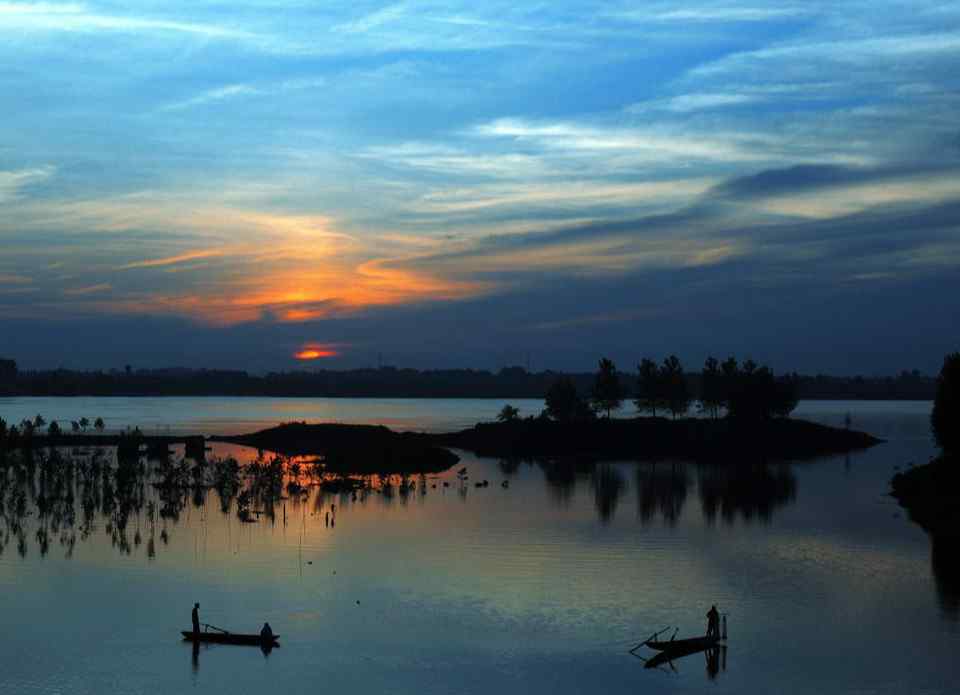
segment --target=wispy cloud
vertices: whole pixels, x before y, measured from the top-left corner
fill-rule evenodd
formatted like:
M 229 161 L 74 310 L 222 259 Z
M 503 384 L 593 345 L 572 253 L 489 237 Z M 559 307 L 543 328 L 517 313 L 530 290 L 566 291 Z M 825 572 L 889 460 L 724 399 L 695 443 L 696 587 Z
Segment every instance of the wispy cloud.
M 68 296 L 79 297 L 107 292 L 109 292 L 112 288 L 111 284 L 107 283 L 98 283 L 98 284 L 81 287 L 65 289 L 63 293 Z
M 563 150 L 585 153 L 615 153 L 619 155 L 631 155 L 641 161 L 655 162 L 683 158 L 711 161 L 741 162 L 763 160 L 766 156 L 750 149 L 733 138 L 705 137 L 690 137 L 654 129 L 590 126 L 572 122 L 544 122 L 521 119 L 503 118 L 480 125 L 474 130 L 478 135 L 494 138 L 510 138 L 519 143 L 529 143 L 553 150 Z
M 698 7 L 684 8 L 659 12 L 645 16 L 642 10 L 636 13 L 636 17 L 650 18 L 661 21 L 692 22 L 768 22 L 774 20 L 792 19 L 809 13 L 809 10 L 799 7 L 746 7 L 731 4 L 716 6 L 709 5 Z
M 225 251 L 219 249 L 208 249 L 204 250 L 192 251 L 167 257 L 150 259 L 128 263 L 115 268 L 118 270 L 126 270 L 140 268 L 154 268 L 175 265 L 197 260 L 223 256 Z
M 404 3 L 392 4 L 360 17 L 337 25 L 333 27 L 333 31 L 337 32 L 352 33 L 363 33 L 390 23 L 396 20 L 404 15 L 407 9 Z
M 56 170 L 52 165 L 37 168 L 12 171 L 0 171 L 0 203 L 11 202 L 22 197 L 24 189 L 30 186 L 47 180 L 53 176 Z
M 255 39 L 255 35 L 245 31 L 214 24 L 172 20 L 160 18 L 98 13 L 80 4 L 36 3 L 9 3 L 0 3 L 0 30 L 4 29 L 29 32 L 75 32 L 79 33 L 102 32 L 118 32 L 133 33 L 168 32 L 194 35 L 207 38 L 232 39 Z
M 163 106 L 164 110 L 177 111 L 205 105 L 239 97 L 255 95 L 261 93 L 258 89 L 246 84 L 233 84 L 209 90 L 193 97 Z

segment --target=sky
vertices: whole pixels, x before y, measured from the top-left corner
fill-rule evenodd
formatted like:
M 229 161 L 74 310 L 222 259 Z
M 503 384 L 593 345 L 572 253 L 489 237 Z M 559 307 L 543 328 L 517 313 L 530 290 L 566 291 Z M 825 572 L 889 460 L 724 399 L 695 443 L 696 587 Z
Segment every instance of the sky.
M 0 356 L 15 358 L 22 368 L 219 367 L 255 371 L 373 366 L 589 369 L 605 354 L 630 371 L 640 359 L 675 353 L 693 370 L 709 355 L 750 357 L 784 371 L 881 374 L 916 368 L 933 373 L 960 343 L 960 2 L 867 0 L 504 2 L 328 2 L 320 0 L 0 2 Z

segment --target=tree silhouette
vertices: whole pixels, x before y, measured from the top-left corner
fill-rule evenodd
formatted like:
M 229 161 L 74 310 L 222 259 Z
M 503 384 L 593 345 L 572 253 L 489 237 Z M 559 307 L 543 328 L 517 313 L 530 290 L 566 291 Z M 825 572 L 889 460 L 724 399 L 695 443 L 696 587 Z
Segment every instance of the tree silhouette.
M 934 439 L 946 455 L 956 454 L 960 449 L 960 353 L 954 353 L 946 356 L 937 381 L 937 389 L 931 417 L 931 423 Z
M 798 402 L 798 379 L 795 375 L 787 377 L 776 378 L 770 368 L 749 360 L 738 366 L 736 360 L 731 357 L 721 365 L 721 378 L 723 397 L 729 415 L 738 419 L 757 420 L 766 420 L 774 416 L 787 417 L 795 408 Z
M 609 358 L 602 358 L 599 363 L 591 396 L 591 404 L 596 412 L 605 412 L 608 420 L 611 415 L 611 411 L 620 409 L 623 398 L 623 390 L 614 364 Z
M 105 423 L 102 417 L 97 417 L 94 423 L 94 428 L 101 434 L 105 428 Z
M 644 357 L 638 367 L 638 378 L 635 405 L 642 412 L 650 412 L 655 418 L 657 407 L 665 407 L 662 385 L 656 363 Z
M 548 391 L 545 398 L 547 415 L 555 420 L 566 422 L 589 418 L 591 412 L 579 395 L 573 380 L 566 376 L 562 376 L 554 382 Z
M 61 429 L 56 420 L 51 421 L 48 427 L 48 435 L 51 437 L 58 437 L 61 433 Z
M 82 417 L 79 421 L 79 426 L 84 433 L 90 425 L 90 421 L 86 417 Z
M 665 359 L 659 371 L 659 381 L 662 394 L 667 407 L 675 419 L 680 415 L 685 414 L 689 408 L 691 397 L 681 362 L 675 354 Z
M 721 408 L 724 404 L 722 374 L 718 360 L 711 356 L 706 359 L 701 375 L 700 394 L 700 402 L 702 411 L 716 419 Z
M 513 422 L 519 420 L 519 410 L 515 407 L 509 404 L 505 404 L 497 416 L 497 420 L 501 422 Z

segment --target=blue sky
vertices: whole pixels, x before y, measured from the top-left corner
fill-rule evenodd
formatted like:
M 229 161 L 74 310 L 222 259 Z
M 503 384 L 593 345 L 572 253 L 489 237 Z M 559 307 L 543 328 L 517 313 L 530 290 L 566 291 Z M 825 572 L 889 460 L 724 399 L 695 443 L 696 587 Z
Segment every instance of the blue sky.
M 496 367 L 531 360 L 534 367 L 589 369 L 605 353 L 628 368 L 641 357 L 675 352 L 693 366 L 708 354 L 752 356 L 786 370 L 878 373 L 916 367 L 932 372 L 960 340 L 960 2 L 912 2 L 501 2 L 173 2 L 0 2 L 0 335 L 0 350 L 26 367 L 212 366 L 265 370 L 304 366 L 292 355 L 319 346 L 317 366 L 352 367 L 384 360 L 402 365 Z

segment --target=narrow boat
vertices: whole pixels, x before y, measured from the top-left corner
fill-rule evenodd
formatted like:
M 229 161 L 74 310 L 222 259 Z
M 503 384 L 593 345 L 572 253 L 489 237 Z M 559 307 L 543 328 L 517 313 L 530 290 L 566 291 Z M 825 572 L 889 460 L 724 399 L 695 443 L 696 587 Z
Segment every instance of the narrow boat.
M 201 632 L 196 635 L 191 631 L 181 631 L 184 641 L 194 642 L 196 636 L 196 641 L 209 643 L 274 647 L 278 646 L 277 641 L 280 635 L 273 635 L 271 639 L 265 639 L 259 634 L 222 633 L 216 632 Z
M 649 640 L 643 644 L 650 648 L 658 651 L 673 652 L 677 652 L 691 650 L 695 651 L 709 648 L 718 644 L 719 638 L 703 636 L 701 637 L 689 638 L 685 639 L 664 641 Z

